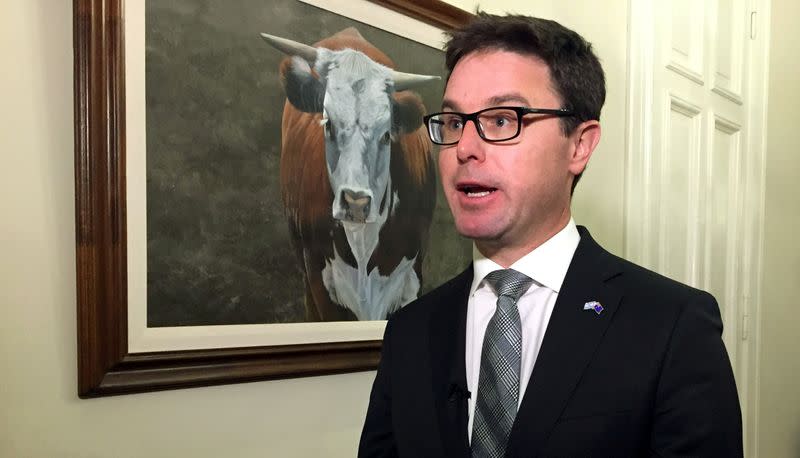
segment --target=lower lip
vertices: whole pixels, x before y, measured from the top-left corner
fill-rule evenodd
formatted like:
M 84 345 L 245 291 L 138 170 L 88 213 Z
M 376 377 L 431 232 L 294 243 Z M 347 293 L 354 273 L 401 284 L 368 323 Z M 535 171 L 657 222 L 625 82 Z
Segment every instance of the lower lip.
M 497 193 L 496 189 L 495 191 L 488 191 L 471 193 L 467 193 L 459 191 L 459 201 L 462 206 L 470 206 L 485 205 L 492 201 L 495 197 Z

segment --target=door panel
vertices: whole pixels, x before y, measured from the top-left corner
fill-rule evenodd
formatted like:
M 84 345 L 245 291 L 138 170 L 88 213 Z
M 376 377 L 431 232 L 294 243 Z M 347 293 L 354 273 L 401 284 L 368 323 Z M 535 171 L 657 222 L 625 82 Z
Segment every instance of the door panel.
M 748 394 L 755 379 L 755 360 L 758 354 L 757 340 L 752 339 L 747 317 L 755 316 L 759 305 L 749 298 L 757 297 L 760 286 L 761 233 L 763 227 L 765 91 L 768 33 L 757 29 L 766 27 L 757 10 L 769 10 L 769 0 L 632 0 L 629 4 L 629 82 L 625 207 L 625 257 L 682 282 L 711 292 L 718 300 L 724 326 L 723 339 L 733 366 L 742 405 L 747 455 L 751 454 L 756 432 L 754 398 Z

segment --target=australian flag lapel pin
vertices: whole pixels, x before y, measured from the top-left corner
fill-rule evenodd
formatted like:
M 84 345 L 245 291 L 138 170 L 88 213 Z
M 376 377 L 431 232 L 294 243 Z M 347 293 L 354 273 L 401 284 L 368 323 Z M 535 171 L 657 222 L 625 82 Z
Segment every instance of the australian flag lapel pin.
M 597 313 L 599 316 L 604 309 L 601 303 L 597 301 L 591 301 L 585 303 L 583 309 L 586 310 L 593 310 Z

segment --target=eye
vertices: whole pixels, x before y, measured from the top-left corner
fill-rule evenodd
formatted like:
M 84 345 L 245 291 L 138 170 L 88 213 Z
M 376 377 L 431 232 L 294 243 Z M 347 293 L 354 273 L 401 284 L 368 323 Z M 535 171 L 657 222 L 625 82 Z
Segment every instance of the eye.
M 335 139 L 336 132 L 335 128 L 333 124 L 329 119 L 325 124 L 325 129 L 327 136 L 331 139 Z
M 446 129 L 456 131 L 463 129 L 463 122 L 460 116 L 449 115 L 444 117 L 443 122 Z
M 386 131 L 381 138 L 381 143 L 386 144 L 390 142 L 391 138 L 390 132 L 388 131 Z
M 488 121 L 491 126 L 496 127 L 505 127 L 513 122 L 510 115 L 504 114 L 497 114 L 489 117 Z

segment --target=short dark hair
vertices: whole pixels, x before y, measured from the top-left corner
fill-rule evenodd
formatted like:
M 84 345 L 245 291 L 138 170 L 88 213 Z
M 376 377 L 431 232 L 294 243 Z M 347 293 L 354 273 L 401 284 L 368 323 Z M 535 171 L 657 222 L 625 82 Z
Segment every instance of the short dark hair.
M 450 38 L 446 44 L 446 64 L 449 76 L 460 59 L 472 53 L 490 50 L 501 50 L 538 57 L 548 66 L 554 90 L 561 99 L 562 107 L 574 111 L 574 116 L 560 118 L 563 135 L 570 135 L 580 123 L 589 120 L 599 120 L 606 93 L 604 72 L 591 44 L 578 34 L 555 21 L 520 15 L 499 16 L 478 11 L 475 18 L 465 27 L 449 32 Z M 573 182 L 573 190 L 582 175 L 578 174 Z

